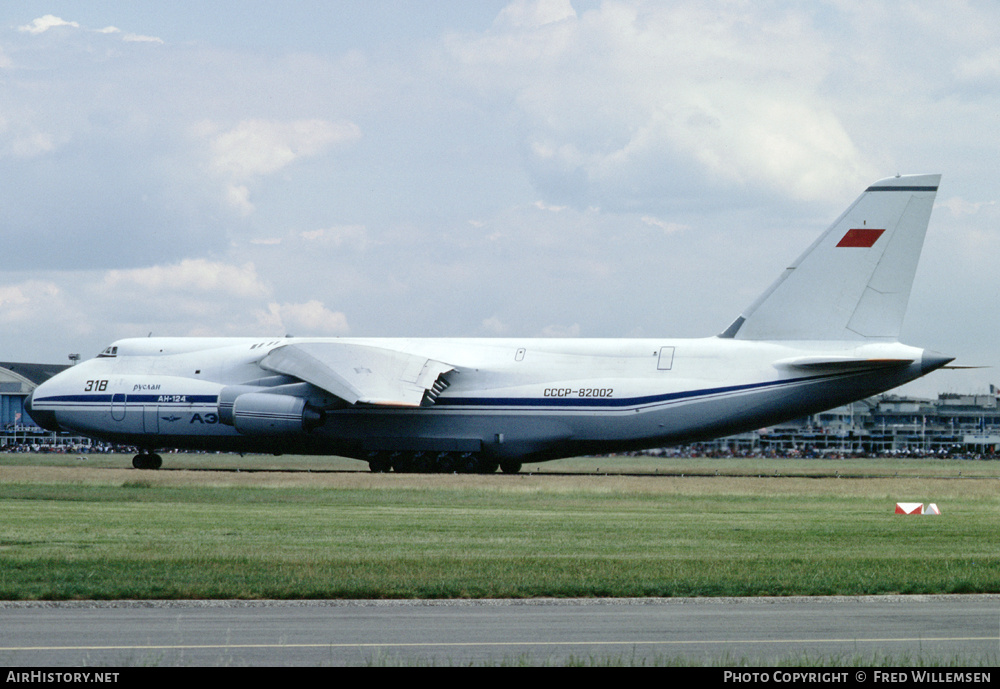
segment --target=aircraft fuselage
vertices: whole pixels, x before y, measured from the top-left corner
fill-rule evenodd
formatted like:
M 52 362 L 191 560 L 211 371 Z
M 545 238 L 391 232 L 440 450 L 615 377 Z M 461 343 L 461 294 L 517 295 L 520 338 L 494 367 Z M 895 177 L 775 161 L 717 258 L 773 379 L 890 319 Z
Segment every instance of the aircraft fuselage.
M 148 448 L 172 447 L 272 453 L 335 454 L 365 459 L 384 453 L 474 453 L 496 458 L 550 459 L 577 454 L 631 450 L 699 440 L 746 431 L 826 409 L 903 384 L 947 362 L 946 358 L 898 343 L 846 342 L 760 342 L 711 337 L 698 339 L 591 340 L 586 339 L 378 340 L 352 339 L 241 339 L 155 338 L 123 340 L 105 350 L 114 352 L 79 364 L 36 390 L 30 403 L 33 417 L 96 438 Z M 260 363 L 275 347 L 314 342 L 385 347 L 451 363 L 456 368 L 447 375 L 449 385 L 429 406 L 344 405 L 320 388 L 262 370 Z M 248 408 L 242 419 L 225 400 L 252 394 L 264 405 Z M 286 398 L 305 401 L 303 408 L 284 409 L 279 403 Z M 310 424 L 307 409 L 318 412 Z

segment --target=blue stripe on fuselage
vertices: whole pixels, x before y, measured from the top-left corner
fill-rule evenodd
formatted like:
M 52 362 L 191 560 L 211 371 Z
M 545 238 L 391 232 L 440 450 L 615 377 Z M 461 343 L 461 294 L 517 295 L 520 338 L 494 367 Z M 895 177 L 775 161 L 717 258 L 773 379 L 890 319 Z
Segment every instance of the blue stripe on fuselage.
M 81 394 L 72 395 L 58 395 L 41 398 L 34 400 L 34 404 L 39 405 L 50 403 L 103 404 L 129 404 L 187 405 L 196 404 L 216 404 L 218 400 L 218 395 L 163 395 L 159 394 L 143 395 L 128 395 L 122 400 L 113 400 L 118 395 L 106 394 L 95 395 Z
M 477 406 L 492 407 L 587 407 L 621 408 L 645 405 L 701 397 L 708 397 L 739 392 L 821 381 L 836 378 L 846 378 L 858 375 L 863 372 L 854 371 L 848 374 L 842 373 L 834 373 L 774 381 L 677 392 L 626 398 L 582 398 L 576 397 L 548 398 L 506 398 L 440 397 L 435 401 L 435 406 L 473 407 Z

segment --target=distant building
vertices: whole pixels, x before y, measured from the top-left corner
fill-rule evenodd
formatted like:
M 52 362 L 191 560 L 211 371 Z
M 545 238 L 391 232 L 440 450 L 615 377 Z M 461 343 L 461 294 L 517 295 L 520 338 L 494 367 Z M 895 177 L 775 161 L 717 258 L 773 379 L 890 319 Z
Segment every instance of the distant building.
M 875 455 L 884 454 L 947 454 L 958 453 L 991 454 L 1000 452 L 1000 406 L 995 388 L 990 394 L 966 395 L 943 392 L 934 400 L 885 394 L 753 432 L 717 440 L 714 444 L 735 452 L 786 453 L 790 452 L 824 454 L 834 453 Z
M 40 384 L 69 367 L 65 365 L 55 365 L 0 362 L 0 427 L 5 430 L 14 425 L 36 426 L 24 410 L 24 402 L 28 395 Z

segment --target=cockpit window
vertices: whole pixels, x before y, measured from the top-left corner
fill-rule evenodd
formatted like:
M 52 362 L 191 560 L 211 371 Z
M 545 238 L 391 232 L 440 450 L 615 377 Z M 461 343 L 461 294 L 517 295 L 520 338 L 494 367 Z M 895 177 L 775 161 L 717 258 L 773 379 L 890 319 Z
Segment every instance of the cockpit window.
M 98 358 L 117 357 L 117 346 L 109 346 L 98 355 Z

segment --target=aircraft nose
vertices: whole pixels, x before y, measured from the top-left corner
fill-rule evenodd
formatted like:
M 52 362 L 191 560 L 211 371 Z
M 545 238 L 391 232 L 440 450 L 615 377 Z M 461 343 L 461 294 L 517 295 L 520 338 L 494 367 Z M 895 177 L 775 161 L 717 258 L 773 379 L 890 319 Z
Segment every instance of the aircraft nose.
M 59 426 L 56 417 L 55 412 L 46 410 L 38 410 L 33 408 L 33 398 L 38 389 L 29 394 L 24 403 L 24 409 L 37 425 L 46 430 L 53 431 L 59 431 Z
M 928 350 L 924 350 L 921 359 L 921 375 L 926 374 L 943 366 L 954 360 L 954 357 L 947 356 L 939 353 Z

